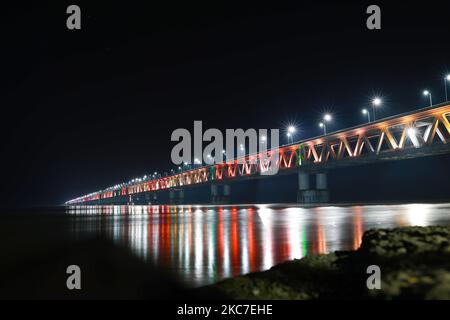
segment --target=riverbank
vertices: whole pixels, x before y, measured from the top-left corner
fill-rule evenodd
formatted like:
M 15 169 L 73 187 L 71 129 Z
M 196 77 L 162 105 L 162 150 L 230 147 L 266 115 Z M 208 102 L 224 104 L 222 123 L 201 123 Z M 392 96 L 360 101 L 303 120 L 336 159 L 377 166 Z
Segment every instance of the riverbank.
M 432 227 L 408 227 L 392 229 L 376 229 L 365 232 L 360 248 L 355 251 L 344 251 L 321 255 L 314 255 L 280 264 L 267 271 L 254 273 L 225 280 L 212 285 L 193 290 L 196 296 L 216 298 L 247 299 L 450 299 L 450 226 L 434 226 Z M 381 273 L 381 289 L 368 290 L 366 283 L 369 275 L 366 268 L 371 265 L 379 266 Z

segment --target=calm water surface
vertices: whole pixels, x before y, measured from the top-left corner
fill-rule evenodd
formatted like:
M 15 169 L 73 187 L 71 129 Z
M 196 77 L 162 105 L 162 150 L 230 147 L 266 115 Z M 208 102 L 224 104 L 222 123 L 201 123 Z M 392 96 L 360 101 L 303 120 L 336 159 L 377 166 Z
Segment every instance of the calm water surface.
M 387 228 L 416 225 L 421 226 L 443 224 L 450 224 L 450 204 L 405 204 L 399 205 L 335 206 L 309 208 L 287 205 L 217 206 L 91 206 L 66 207 L 66 212 L 75 217 L 73 230 L 74 236 L 100 233 L 129 248 L 138 257 L 172 271 L 189 286 L 198 286 L 212 283 L 221 279 L 246 273 L 268 269 L 274 265 L 290 259 L 301 258 L 306 255 L 332 252 L 336 250 L 358 249 L 364 231 L 373 228 Z

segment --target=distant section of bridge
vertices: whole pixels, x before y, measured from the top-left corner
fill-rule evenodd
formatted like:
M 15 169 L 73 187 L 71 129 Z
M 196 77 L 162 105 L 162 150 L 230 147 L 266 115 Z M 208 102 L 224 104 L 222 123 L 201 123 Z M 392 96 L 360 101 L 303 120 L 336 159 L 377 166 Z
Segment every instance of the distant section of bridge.
M 446 103 L 386 118 L 354 127 L 290 144 L 274 149 L 211 165 L 201 167 L 155 179 L 148 178 L 137 182 L 120 185 L 83 196 L 66 202 L 67 205 L 80 204 L 122 204 L 138 202 L 143 203 L 157 203 L 158 192 L 169 191 L 171 202 L 181 204 L 184 200 L 184 188 L 205 184 L 211 184 L 211 203 L 225 203 L 230 200 L 231 188 L 228 182 L 246 179 L 264 178 L 269 180 L 273 175 L 263 175 L 277 165 L 279 174 L 298 174 L 298 202 L 305 203 L 327 202 L 329 198 L 326 171 L 335 168 L 365 164 L 383 161 L 392 161 L 450 153 L 450 103 Z M 311 174 L 315 175 L 315 185 L 310 184 Z

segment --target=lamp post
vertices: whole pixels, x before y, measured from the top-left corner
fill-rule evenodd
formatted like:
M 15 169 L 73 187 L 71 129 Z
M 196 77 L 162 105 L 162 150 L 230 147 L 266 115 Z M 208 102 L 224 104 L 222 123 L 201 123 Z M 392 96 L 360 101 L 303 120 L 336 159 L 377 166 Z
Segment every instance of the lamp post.
M 362 113 L 367 115 L 368 119 L 368 123 L 370 123 L 370 111 L 369 113 L 367 109 L 362 109 Z
M 327 133 L 327 122 L 330 122 L 332 119 L 331 115 L 327 113 L 323 117 L 323 121 L 319 123 L 319 126 L 324 129 L 324 135 L 328 134 Z
M 424 90 L 423 93 L 424 96 L 429 96 L 430 106 L 431 106 L 433 105 L 432 100 L 432 95 L 430 91 L 428 90 Z
M 323 128 L 324 133 L 322 134 L 326 135 L 326 125 L 322 122 L 320 122 L 319 125 L 319 127 Z
M 444 79 L 445 95 L 445 101 L 448 101 L 447 86 L 447 82 L 450 81 L 450 74 L 448 74 Z
M 289 144 L 289 138 L 291 138 L 291 141 L 293 144 L 294 134 L 296 132 L 296 128 L 294 126 L 290 125 L 287 129 L 288 142 Z
M 382 103 L 382 99 L 378 97 L 374 97 L 376 98 L 373 98 L 372 102 L 373 116 L 373 121 L 377 120 L 376 119 L 376 108 L 380 106 Z

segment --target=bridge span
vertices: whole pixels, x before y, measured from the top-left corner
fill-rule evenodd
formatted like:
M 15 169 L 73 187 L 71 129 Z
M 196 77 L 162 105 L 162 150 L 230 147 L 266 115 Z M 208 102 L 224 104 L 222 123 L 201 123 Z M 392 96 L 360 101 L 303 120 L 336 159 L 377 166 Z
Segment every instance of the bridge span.
M 211 203 L 225 203 L 230 200 L 231 190 L 230 182 L 248 179 L 270 179 L 273 175 L 263 175 L 275 166 L 279 167 L 277 174 L 298 174 L 298 203 L 315 203 L 328 202 L 329 194 L 327 183 L 327 171 L 335 168 L 360 165 L 383 161 L 392 161 L 450 153 L 450 105 L 449 102 L 393 116 L 321 136 L 303 140 L 277 148 L 242 157 L 173 174 L 164 177 L 152 178 L 120 185 L 79 197 L 66 202 L 67 205 L 75 205 L 145 203 L 158 203 L 158 192 L 169 192 L 171 203 L 189 202 L 184 196 L 184 189 L 206 184 L 210 184 Z M 313 174 L 315 179 L 310 179 Z M 315 181 L 314 185 L 310 182 Z

